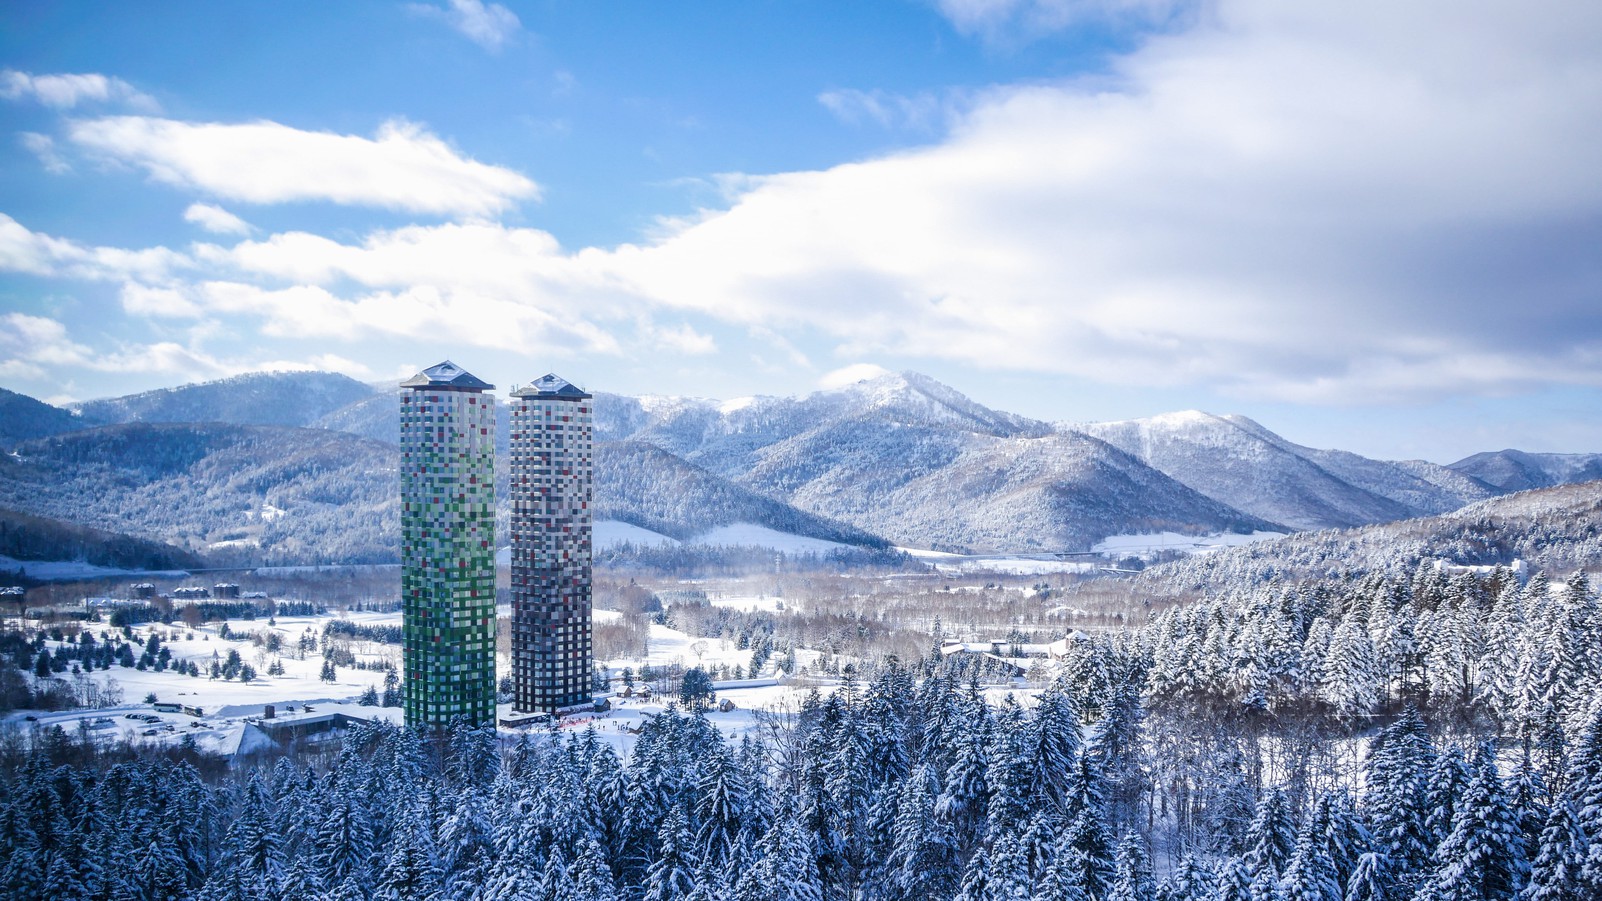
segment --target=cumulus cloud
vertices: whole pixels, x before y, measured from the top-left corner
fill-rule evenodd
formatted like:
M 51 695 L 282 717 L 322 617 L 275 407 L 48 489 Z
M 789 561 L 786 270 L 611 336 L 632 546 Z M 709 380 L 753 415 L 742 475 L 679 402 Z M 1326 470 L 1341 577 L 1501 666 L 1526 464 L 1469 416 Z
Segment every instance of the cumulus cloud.
M 153 112 L 159 109 L 159 104 L 151 97 L 139 91 L 123 80 L 95 73 L 34 75 L 14 70 L 4 70 L 0 75 L 0 97 L 10 100 L 32 100 L 48 107 L 63 110 L 70 109 L 86 103 L 117 103 L 136 109 Z
M 519 201 L 538 197 L 537 184 L 518 172 L 466 158 L 421 126 L 398 120 L 385 123 L 372 138 L 302 130 L 267 121 L 239 124 L 191 123 L 152 117 L 120 116 L 74 121 L 67 128 L 71 142 L 111 160 L 142 167 L 157 181 L 210 193 L 221 198 L 259 204 L 312 201 L 459 217 L 489 217 L 504 211 Z
M 1509 8 L 1493 3 L 1291 5 L 1225 0 L 1197 25 L 1150 39 L 1102 78 L 997 88 L 971 98 L 935 144 L 818 171 L 724 178 L 726 207 L 668 222 L 649 240 L 612 249 L 566 250 L 547 232 L 481 220 L 410 226 L 339 239 L 301 231 L 172 251 L 92 247 L 33 232 L 0 215 L 0 269 L 115 281 L 134 316 L 249 319 L 270 336 L 356 341 L 411 336 L 525 352 L 732 351 L 681 322 L 718 322 L 789 353 L 795 366 L 811 367 L 794 342 L 847 359 L 926 359 L 1132 385 L 1199 387 L 1249 397 L 1332 404 L 1516 391 L 1540 385 L 1602 385 L 1602 275 L 1595 266 L 1602 174 L 1592 158 L 1602 139 L 1601 7 Z M 213 126 L 124 117 L 76 124 L 73 141 L 149 169 L 156 177 L 252 203 L 315 197 L 481 216 L 526 195 L 467 176 L 499 171 L 441 149 L 432 167 L 395 164 L 387 177 L 366 182 L 366 160 L 388 154 L 381 141 L 300 132 L 277 125 Z M 278 157 L 327 147 L 338 163 L 310 171 L 304 194 L 288 186 L 305 165 L 257 173 L 216 147 L 260 140 Z M 458 177 L 480 193 L 445 190 Z
M 185 221 L 195 224 L 209 232 L 220 234 L 248 235 L 252 230 L 251 226 L 242 219 L 222 208 L 211 204 L 201 203 L 193 203 L 184 212 Z
M 21 132 L 18 139 L 26 149 L 33 153 L 45 170 L 52 174 L 64 174 L 71 171 L 71 166 L 56 150 L 53 139 L 47 135 L 31 132 Z
M 21 377 L 38 378 L 48 369 L 73 368 L 116 373 L 160 373 L 202 378 L 233 374 L 246 369 L 229 366 L 201 352 L 170 342 L 160 342 L 146 345 L 125 344 L 107 352 L 100 352 L 70 338 L 64 324 L 55 319 L 13 312 L 0 319 L 0 372 Z
M 422 4 L 411 4 L 408 8 L 416 14 L 445 21 L 449 26 L 492 53 L 497 52 L 517 37 L 522 27 L 519 18 L 507 7 L 494 3 L 486 4 L 479 0 L 449 0 L 445 7 Z
M 397 291 L 374 291 L 347 298 L 317 285 L 274 289 L 238 282 L 214 281 L 199 285 L 196 300 L 208 313 L 246 315 L 261 319 L 261 332 L 269 337 L 355 340 L 374 337 L 426 337 L 439 342 L 533 353 L 570 354 L 580 352 L 616 354 L 620 345 L 608 331 L 582 318 L 566 316 L 516 298 L 490 296 L 459 288 L 416 286 Z
M 1602 332 L 1592 225 L 1602 214 L 1602 175 L 1585 149 L 1602 145 L 1602 56 L 1578 36 L 1602 25 L 1596 12 L 1574 5 L 1561 16 L 1483 4 L 1454 12 L 1360 4 L 1298 6 L 1223 3 L 1208 24 L 1147 42 L 1107 80 L 1001 88 L 981 99 L 941 144 L 861 163 L 763 178 L 721 214 L 699 217 L 660 242 L 618 250 L 611 262 L 635 291 L 667 304 L 782 330 L 808 329 L 836 336 L 841 353 L 912 355 L 1150 385 L 1204 384 L 1245 395 L 1360 402 L 1381 382 L 1391 398 L 1550 382 L 1595 384 L 1600 374 L 1590 342 Z M 1494 360 L 1481 377 L 1463 382 L 1462 359 Z
M 717 344 L 711 336 L 699 332 L 687 324 L 668 326 L 659 325 L 643 317 L 638 327 L 646 343 L 659 349 L 678 354 L 695 356 L 711 354 L 717 352 Z
M 339 371 L 356 378 L 371 378 L 371 370 L 363 364 L 331 353 L 313 354 L 304 359 L 261 359 L 248 356 L 232 357 L 213 355 L 192 344 L 188 346 L 169 341 L 149 343 L 120 342 L 108 350 L 97 350 L 70 337 L 66 325 L 52 318 L 13 312 L 0 317 L 0 377 L 28 380 L 46 378 L 49 373 L 67 369 L 124 374 L 150 374 L 187 380 L 219 378 L 254 371 L 289 370 Z
M 134 279 L 146 282 L 158 282 L 171 278 L 176 271 L 187 268 L 191 263 L 185 254 L 162 247 L 134 250 L 100 246 L 86 246 L 73 241 L 32 231 L 7 215 L 0 213 L 0 270 L 39 276 L 52 276 L 92 280 L 117 280 Z
M 120 301 L 124 311 L 135 316 L 150 316 L 166 318 L 196 318 L 202 315 L 202 309 L 182 291 L 172 287 L 155 287 L 131 282 L 121 286 Z

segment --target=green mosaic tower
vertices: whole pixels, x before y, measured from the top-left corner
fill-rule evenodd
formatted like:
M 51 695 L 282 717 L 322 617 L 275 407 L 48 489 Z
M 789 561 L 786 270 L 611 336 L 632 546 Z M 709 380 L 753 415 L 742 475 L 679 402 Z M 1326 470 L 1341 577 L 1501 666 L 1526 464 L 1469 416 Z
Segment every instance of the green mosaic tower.
M 403 685 L 405 722 L 409 726 L 447 726 L 460 717 L 477 726 L 495 722 L 495 618 L 494 471 L 495 419 L 492 386 L 446 360 L 402 383 L 400 417 L 402 528 Z

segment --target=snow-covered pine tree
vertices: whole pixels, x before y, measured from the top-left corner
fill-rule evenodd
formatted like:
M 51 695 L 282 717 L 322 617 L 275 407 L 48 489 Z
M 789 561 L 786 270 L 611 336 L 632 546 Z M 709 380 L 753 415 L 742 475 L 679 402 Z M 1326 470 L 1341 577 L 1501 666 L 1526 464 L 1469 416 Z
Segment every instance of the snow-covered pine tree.
M 1582 901 L 1596 895 L 1586 893 L 1582 877 L 1589 841 L 1579 825 L 1578 813 L 1570 798 L 1564 795 L 1553 804 L 1539 839 L 1528 882 L 1519 896 L 1520 901 Z
M 1457 804 L 1450 833 L 1435 851 L 1434 871 L 1418 890 L 1417 901 L 1455 901 L 1512 899 L 1523 887 L 1528 876 L 1528 864 L 1521 830 L 1507 802 L 1501 781 L 1496 771 L 1493 753 L 1488 745 L 1482 745 L 1476 755 L 1472 777 Z
M 1155 901 L 1155 890 L 1149 857 L 1146 851 L 1144 839 L 1130 830 L 1119 843 L 1116 854 L 1113 880 L 1104 901 Z
M 1428 829 L 1424 795 L 1427 779 L 1435 759 L 1435 753 L 1417 708 L 1409 704 L 1397 720 L 1383 729 L 1371 748 L 1367 762 L 1367 781 L 1369 788 L 1363 800 L 1371 821 L 1377 850 L 1381 852 L 1389 874 L 1403 897 L 1409 896 L 1429 865 L 1435 842 Z
M 1399 901 L 1389 872 L 1387 860 L 1382 853 L 1370 851 L 1360 856 L 1356 867 L 1346 884 L 1342 901 Z
M 1277 879 L 1289 862 L 1296 849 L 1297 837 L 1287 800 L 1282 790 L 1274 787 L 1261 797 L 1244 839 L 1245 852 L 1242 859 L 1254 879 L 1265 872 L 1271 874 Z
M 694 874 L 700 862 L 694 847 L 694 836 L 690 833 L 688 820 L 681 806 L 674 805 L 669 811 L 658 832 L 658 851 L 647 872 L 644 886 L 643 901 L 683 901 L 694 888 Z

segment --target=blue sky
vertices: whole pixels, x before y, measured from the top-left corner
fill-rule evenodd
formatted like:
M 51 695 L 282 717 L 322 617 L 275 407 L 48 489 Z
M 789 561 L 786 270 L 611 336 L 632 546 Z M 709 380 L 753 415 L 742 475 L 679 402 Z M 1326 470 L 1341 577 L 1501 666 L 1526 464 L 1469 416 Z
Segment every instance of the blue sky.
M 504 388 L 554 370 L 592 390 L 719 396 L 802 393 L 883 368 L 923 371 L 990 405 L 1050 420 L 1116 420 L 1187 408 L 1244 413 L 1302 444 L 1445 462 L 1481 450 L 1602 451 L 1602 41 L 1602 10 L 1581 2 L 1292 5 L 1256 0 L 942 0 L 858 3 L 431 3 L 161 4 L 35 3 L 0 7 L 0 386 L 62 403 L 267 368 L 328 368 L 377 382 L 450 357 Z

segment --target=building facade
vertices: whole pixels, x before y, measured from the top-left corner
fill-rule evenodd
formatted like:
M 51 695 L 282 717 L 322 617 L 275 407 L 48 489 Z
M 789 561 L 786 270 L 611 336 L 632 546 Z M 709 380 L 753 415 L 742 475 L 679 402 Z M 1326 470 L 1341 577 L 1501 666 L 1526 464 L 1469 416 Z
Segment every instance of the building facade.
M 403 691 L 404 716 L 407 726 L 445 727 L 460 717 L 477 726 L 495 722 L 495 498 L 494 475 L 495 417 L 491 386 L 447 360 L 402 383 L 400 417 L 402 527 Z
M 551 713 L 593 701 L 592 578 L 592 496 L 593 464 L 591 395 L 551 373 L 514 392 L 510 417 L 510 510 L 513 707 L 518 713 Z

